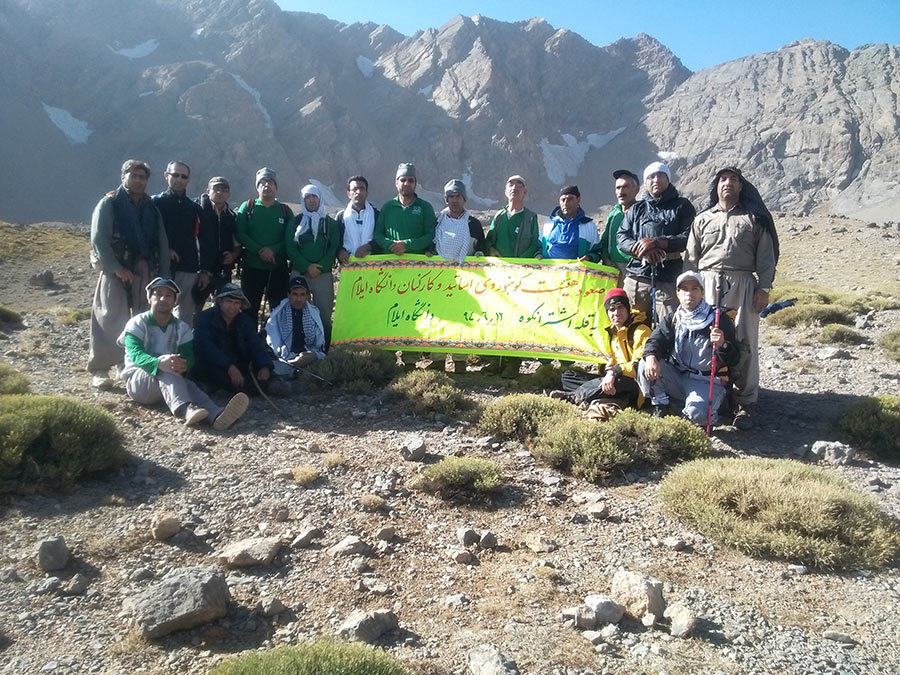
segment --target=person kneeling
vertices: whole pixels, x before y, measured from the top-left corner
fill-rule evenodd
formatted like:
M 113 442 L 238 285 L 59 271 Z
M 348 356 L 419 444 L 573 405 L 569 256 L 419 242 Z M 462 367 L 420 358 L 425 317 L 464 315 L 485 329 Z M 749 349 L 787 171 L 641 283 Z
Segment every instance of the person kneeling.
M 644 356 L 638 367 L 638 382 L 645 397 L 651 398 L 654 416 L 663 416 L 671 397 L 683 402 L 682 415 L 696 424 L 705 426 L 709 415 L 713 425 L 717 424 L 719 408 L 725 397 L 728 368 L 736 365 L 740 357 L 733 322 L 723 310 L 718 310 L 718 327 L 716 327 L 717 309 L 705 302 L 702 277 L 694 272 L 685 272 L 676 279 L 676 295 L 680 306 L 676 311 L 663 319 L 648 339 L 644 351 Z M 711 405 L 709 396 L 713 353 L 715 354 L 715 372 Z
M 309 301 L 309 286 L 304 277 L 298 276 L 291 280 L 289 294 L 272 312 L 266 324 L 266 339 L 275 356 L 274 369 L 275 374 L 281 377 L 290 377 L 295 375 L 298 368 L 305 366 L 325 357 L 325 335 L 319 309 Z
M 239 393 L 232 397 L 224 408 L 218 405 L 193 382 L 184 376 L 194 364 L 193 333 L 189 325 L 172 314 L 181 290 L 171 279 L 157 277 L 146 286 L 150 310 L 130 318 L 118 340 L 118 344 L 125 348 L 125 365 L 121 375 L 130 398 L 140 404 L 154 404 L 163 400 L 174 415 L 184 420 L 186 425 L 195 425 L 210 419 L 215 430 L 225 430 L 241 417 L 247 409 L 249 401 L 245 394 Z
M 608 290 L 604 298 L 604 304 L 610 323 L 603 331 L 602 337 L 604 350 L 610 357 L 602 377 L 588 379 L 581 371 L 567 370 L 562 375 L 562 391 L 551 392 L 551 397 L 565 399 L 577 405 L 590 404 L 595 414 L 589 416 L 606 419 L 616 414 L 619 409 L 630 406 L 637 407 L 643 402 L 636 379 L 636 366 L 643 353 L 645 344 L 650 334 L 650 328 L 645 323 L 644 313 L 631 307 L 625 291 L 619 287 Z
M 197 314 L 194 327 L 197 349 L 197 366 L 195 372 L 197 379 L 217 388 L 253 394 L 257 392 L 257 385 L 264 392 L 268 390 L 273 366 L 271 358 L 252 318 L 244 310 L 250 307 L 250 303 L 240 288 L 232 283 L 225 283 L 215 297 L 215 305 Z

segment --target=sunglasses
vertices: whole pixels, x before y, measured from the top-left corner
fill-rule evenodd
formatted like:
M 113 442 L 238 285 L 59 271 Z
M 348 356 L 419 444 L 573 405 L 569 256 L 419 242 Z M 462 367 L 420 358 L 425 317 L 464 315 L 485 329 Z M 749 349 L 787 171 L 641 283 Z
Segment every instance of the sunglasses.
M 171 172 L 166 174 L 167 175 L 176 178 L 185 179 L 183 180 L 188 180 L 190 176 L 187 174 L 175 172 Z

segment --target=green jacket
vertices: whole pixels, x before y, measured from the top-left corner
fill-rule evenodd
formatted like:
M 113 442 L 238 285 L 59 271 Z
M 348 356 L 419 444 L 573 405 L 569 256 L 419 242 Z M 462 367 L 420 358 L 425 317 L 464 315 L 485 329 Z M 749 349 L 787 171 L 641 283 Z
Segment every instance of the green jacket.
M 631 256 L 621 251 L 616 244 L 616 235 L 626 215 L 618 203 L 608 215 L 604 231 L 600 241 L 588 251 L 587 256 L 594 262 L 600 263 L 607 260 L 617 263 L 626 263 L 631 260 Z
M 290 208 L 276 200 L 270 207 L 263 206 L 260 200 L 256 198 L 248 214 L 248 202 L 243 202 L 236 212 L 236 234 L 238 241 L 245 247 L 244 264 L 252 269 L 271 270 L 286 262 L 285 233 L 293 219 L 293 214 Z M 259 249 L 268 247 L 274 253 L 276 260 L 275 264 L 263 262 L 259 256 Z
M 336 221 L 329 216 L 320 220 L 318 226 L 319 230 L 315 239 L 310 229 L 303 233 L 299 239 L 295 239 L 296 230 L 303 215 L 298 215 L 293 221 L 291 226 L 286 228 L 284 241 L 287 255 L 292 268 L 301 274 L 306 274 L 307 270 L 311 264 L 319 264 L 323 273 L 329 273 L 334 265 L 337 252 L 342 242 L 340 227 Z
M 526 208 L 510 217 L 506 207 L 496 213 L 492 221 L 485 241 L 490 255 L 490 248 L 497 249 L 500 257 L 517 258 L 534 258 L 540 251 L 539 233 L 537 215 Z
M 436 222 L 435 212 L 431 204 L 417 197 L 408 207 L 400 205 L 399 198 L 396 197 L 383 205 L 375 225 L 373 238 L 377 246 L 387 252 L 394 241 L 403 241 L 408 253 L 424 253 L 434 241 Z

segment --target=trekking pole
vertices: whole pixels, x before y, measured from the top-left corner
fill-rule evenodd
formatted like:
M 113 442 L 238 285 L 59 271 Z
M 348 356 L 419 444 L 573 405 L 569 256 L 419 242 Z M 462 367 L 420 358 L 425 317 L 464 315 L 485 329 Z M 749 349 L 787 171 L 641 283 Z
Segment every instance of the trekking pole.
M 656 311 L 656 287 L 657 265 L 652 263 L 651 268 L 651 309 L 650 307 L 651 315 L 651 329 L 655 329 L 657 320 Z
M 257 323 L 258 331 L 265 332 L 265 322 L 261 319 L 264 315 L 264 310 L 268 302 L 268 298 L 270 291 L 270 287 L 272 276 L 274 270 L 270 270 L 268 274 L 266 285 L 265 284 L 263 295 L 260 301 L 259 309 L 257 315 Z M 269 307 L 270 313 L 271 311 L 271 307 Z
M 715 375 L 717 367 L 716 358 L 716 351 L 714 345 L 710 344 L 712 353 L 711 362 L 710 383 L 708 401 L 708 416 L 706 430 L 707 437 L 709 437 L 711 428 L 711 416 L 713 401 L 713 396 Z M 714 327 L 718 330 L 719 326 L 721 297 L 721 271 L 717 273 L 715 293 L 716 299 Z
M 300 373 L 308 375 L 325 383 L 329 385 L 333 386 L 333 382 L 332 382 L 321 376 L 316 374 L 305 368 L 291 364 L 287 364 L 296 371 Z

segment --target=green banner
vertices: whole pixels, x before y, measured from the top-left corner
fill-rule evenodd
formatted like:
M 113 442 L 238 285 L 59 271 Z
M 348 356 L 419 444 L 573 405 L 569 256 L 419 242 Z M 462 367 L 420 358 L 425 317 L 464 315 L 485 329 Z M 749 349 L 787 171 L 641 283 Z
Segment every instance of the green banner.
M 341 267 L 332 335 L 332 345 L 364 345 L 396 350 L 510 355 L 599 362 L 607 361 L 599 331 L 609 324 L 602 302 L 605 292 L 616 285 L 617 270 L 597 264 L 555 260 L 468 258 L 462 263 L 418 255 L 379 255 L 356 259 Z

